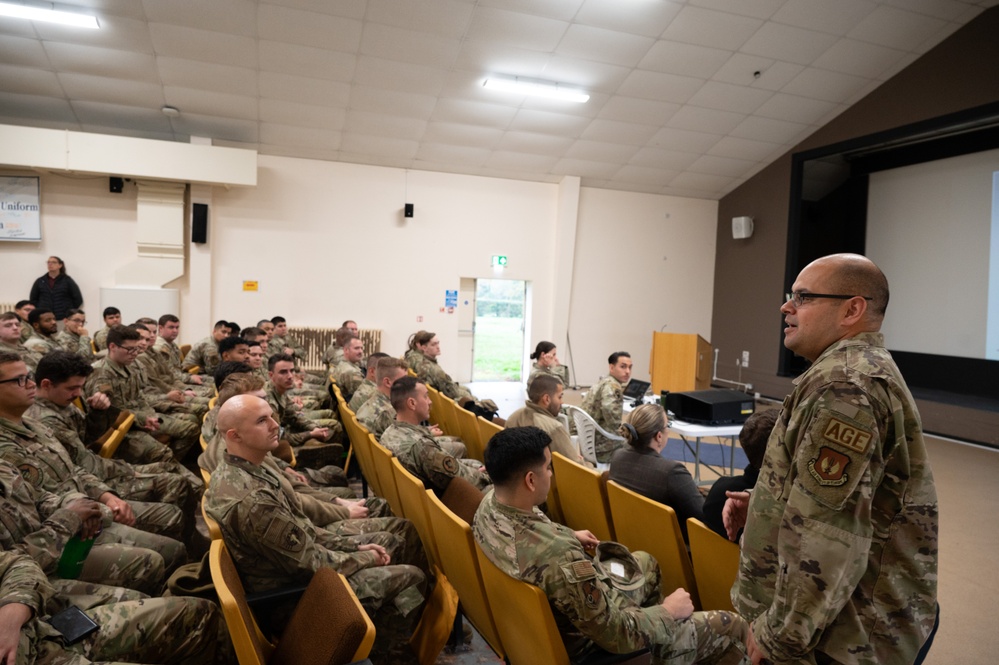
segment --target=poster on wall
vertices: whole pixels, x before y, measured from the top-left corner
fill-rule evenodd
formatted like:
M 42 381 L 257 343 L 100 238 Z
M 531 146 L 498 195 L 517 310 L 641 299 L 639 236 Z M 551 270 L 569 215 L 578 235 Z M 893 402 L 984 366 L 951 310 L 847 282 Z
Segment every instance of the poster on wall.
M 41 241 L 39 177 L 11 176 L 0 176 L 0 241 Z

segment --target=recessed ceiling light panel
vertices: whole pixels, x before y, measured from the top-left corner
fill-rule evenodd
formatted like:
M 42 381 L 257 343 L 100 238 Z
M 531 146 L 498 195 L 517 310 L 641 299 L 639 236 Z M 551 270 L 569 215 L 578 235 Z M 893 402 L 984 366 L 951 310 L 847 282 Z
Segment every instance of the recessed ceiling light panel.
M 527 78 L 502 75 L 491 75 L 484 81 L 483 86 L 487 89 L 523 95 L 542 97 L 580 103 L 584 103 L 589 100 L 589 95 L 581 90 L 565 86 L 559 83 Z
M 99 29 L 99 25 L 96 16 L 29 5 L 6 2 L 0 2 L 0 16 L 47 22 L 89 29 Z

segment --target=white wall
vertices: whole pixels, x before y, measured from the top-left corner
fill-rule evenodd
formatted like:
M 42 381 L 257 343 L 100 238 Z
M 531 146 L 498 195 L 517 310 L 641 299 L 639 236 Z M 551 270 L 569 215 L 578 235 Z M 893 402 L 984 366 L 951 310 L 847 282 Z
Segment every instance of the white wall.
M 652 332 L 660 330 L 677 333 L 697 333 L 710 342 L 715 252 L 717 202 L 705 200 L 585 188 L 581 189 L 569 330 L 577 383 L 588 386 L 607 373 L 607 357 L 614 351 L 627 351 L 632 355 L 635 378 L 648 379 Z M 567 350 L 559 349 L 560 358 L 567 362 Z

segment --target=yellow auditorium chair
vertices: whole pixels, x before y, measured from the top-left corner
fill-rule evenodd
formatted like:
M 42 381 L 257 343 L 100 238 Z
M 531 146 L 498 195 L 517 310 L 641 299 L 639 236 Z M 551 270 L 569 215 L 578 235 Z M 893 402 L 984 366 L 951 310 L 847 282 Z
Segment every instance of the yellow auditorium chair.
M 373 465 L 379 480 L 379 484 L 381 491 L 377 493 L 388 502 L 394 514 L 400 517 L 408 517 L 407 512 L 401 501 L 392 468 L 392 459 L 394 455 L 386 448 L 375 441 L 373 435 L 369 434 L 370 448 L 373 459 Z
M 456 408 L 456 415 L 461 438 L 466 447 L 466 457 L 480 461 L 484 461 L 484 446 L 477 421 L 477 416 L 472 412 L 460 407 Z
M 566 525 L 576 530 L 588 529 L 600 540 L 616 540 L 613 524 L 611 520 L 605 485 L 599 472 L 572 461 L 557 452 L 552 455 L 553 469 L 557 482 L 559 503 Z
M 738 573 L 740 550 L 738 545 L 717 534 L 703 523 L 695 518 L 688 518 L 687 523 L 693 572 L 697 585 L 702 609 L 734 611 L 731 601 L 730 592 Z

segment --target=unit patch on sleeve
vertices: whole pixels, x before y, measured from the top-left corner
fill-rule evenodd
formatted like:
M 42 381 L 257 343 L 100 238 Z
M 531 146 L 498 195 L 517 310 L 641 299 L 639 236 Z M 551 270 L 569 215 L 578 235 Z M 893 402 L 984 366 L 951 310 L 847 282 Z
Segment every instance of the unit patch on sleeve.
M 865 453 L 872 438 L 872 434 L 833 416 L 828 422 L 823 433 L 824 438 L 832 442 L 861 454 Z
M 821 486 L 840 486 L 845 484 L 849 478 L 845 471 L 851 460 L 848 456 L 823 445 L 819 450 L 818 457 L 809 461 L 807 466 L 810 473 Z

